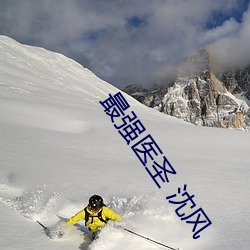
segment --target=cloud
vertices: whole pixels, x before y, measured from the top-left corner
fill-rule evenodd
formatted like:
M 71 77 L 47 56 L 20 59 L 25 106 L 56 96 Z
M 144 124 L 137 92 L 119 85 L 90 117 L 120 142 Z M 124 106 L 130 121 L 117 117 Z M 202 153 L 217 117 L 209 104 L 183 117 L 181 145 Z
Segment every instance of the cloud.
M 76 60 L 105 80 L 121 88 L 131 83 L 142 83 L 147 86 L 151 85 L 155 82 L 164 80 L 168 72 L 177 64 L 186 57 L 201 48 L 212 45 L 213 50 L 225 57 L 226 47 L 230 48 L 242 44 L 242 52 L 249 47 L 245 41 L 249 38 L 249 15 L 246 11 L 241 23 L 234 13 L 242 7 L 238 0 L 199 0 L 182 0 L 178 1 L 172 0 L 143 0 L 132 0 L 128 1 L 120 0 L 83 0 L 74 0 L 70 1 L 64 0 L 51 0 L 37 1 L 29 0 L 15 1 L 1 0 L 0 5 L 0 33 L 7 35 L 21 42 L 44 47 L 64 54 Z M 218 16 L 223 17 L 223 23 L 218 22 Z M 213 28 L 208 29 L 208 23 L 213 24 Z
M 212 29 L 204 31 L 204 32 L 200 39 L 200 43 L 203 44 L 210 44 L 214 42 L 218 41 L 233 34 L 237 33 L 240 27 L 240 25 L 233 17 L 228 20 L 225 20 L 223 24 L 222 25 Z
M 237 27 L 232 29 L 232 32 L 226 32 L 225 36 L 221 37 L 221 39 L 217 39 L 212 43 L 210 45 L 210 50 L 213 54 L 215 58 L 218 63 L 223 65 L 226 67 L 236 67 L 234 66 L 242 67 L 246 66 L 250 64 L 250 58 L 249 54 L 250 48 L 250 9 L 243 14 L 242 22 L 237 24 Z M 227 28 L 227 24 L 225 24 L 217 29 L 226 30 Z

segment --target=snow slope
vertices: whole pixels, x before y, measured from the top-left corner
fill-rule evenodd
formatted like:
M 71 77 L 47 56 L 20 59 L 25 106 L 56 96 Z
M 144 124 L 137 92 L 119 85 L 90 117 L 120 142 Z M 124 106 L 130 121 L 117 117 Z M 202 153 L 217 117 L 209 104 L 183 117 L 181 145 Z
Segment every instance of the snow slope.
M 250 248 L 249 229 L 249 202 L 250 187 L 249 152 L 250 136 L 248 132 L 199 127 L 188 124 L 143 106 L 127 95 L 123 94 L 130 105 L 130 111 L 134 111 L 146 129 L 152 136 L 177 172 L 177 175 L 168 175 L 170 182 L 160 183 L 161 189 L 157 187 L 130 147 L 117 131 L 99 102 L 107 99 L 109 94 L 115 95 L 119 90 L 95 76 L 92 72 L 62 55 L 39 48 L 22 45 L 7 37 L 0 35 L 0 200 L 1 224 L 0 249 L 68 249 L 112 250 L 163 249 L 157 245 L 109 225 L 100 233 L 100 238 L 91 244 L 85 235 L 83 223 L 68 230 L 63 239 L 51 239 L 45 235 L 42 229 L 35 221 L 39 220 L 51 228 L 60 222 L 58 215 L 67 218 L 79 211 L 87 204 L 89 196 L 96 193 L 102 195 L 107 205 L 113 209 L 123 217 L 122 226 L 172 247 L 180 247 L 185 250 L 232 250 L 237 249 L 246 250 Z M 187 183 L 187 190 L 190 195 L 194 194 L 197 206 L 202 207 L 213 224 L 200 233 L 200 239 L 193 240 L 192 226 L 182 221 L 175 212 L 176 205 L 168 203 L 165 197 L 177 193 L 178 187 L 182 188 Z

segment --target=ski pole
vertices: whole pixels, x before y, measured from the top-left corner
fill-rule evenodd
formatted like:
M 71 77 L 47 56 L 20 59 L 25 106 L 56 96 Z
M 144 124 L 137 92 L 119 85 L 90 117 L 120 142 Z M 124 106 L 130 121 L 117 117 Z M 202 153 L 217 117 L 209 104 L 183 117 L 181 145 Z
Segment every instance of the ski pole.
M 130 233 L 145 239 L 149 241 L 153 242 L 164 247 L 174 250 L 178 250 L 180 248 L 177 248 L 177 249 L 166 245 L 156 241 L 144 236 L 130 230 L 125 228 L 121 228 L 124 230 Z
M 42 223 L 37 220 L 37 223 L 43 227 L 45 229 L 43 230 L 48 230 L 48 228 L 42 224 Z

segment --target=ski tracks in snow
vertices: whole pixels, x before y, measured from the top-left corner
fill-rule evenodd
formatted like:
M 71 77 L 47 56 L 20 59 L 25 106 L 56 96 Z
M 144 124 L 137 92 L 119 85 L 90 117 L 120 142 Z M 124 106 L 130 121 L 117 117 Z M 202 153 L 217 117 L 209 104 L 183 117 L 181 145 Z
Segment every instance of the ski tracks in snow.
M 14 199 L 22 194 L 22 190 L 14 187 L 12 187 L 6 184 L 0 184 L 0 201 L 4 204 L 12 208 L 14 204 L 13 203 L 13 199 Z

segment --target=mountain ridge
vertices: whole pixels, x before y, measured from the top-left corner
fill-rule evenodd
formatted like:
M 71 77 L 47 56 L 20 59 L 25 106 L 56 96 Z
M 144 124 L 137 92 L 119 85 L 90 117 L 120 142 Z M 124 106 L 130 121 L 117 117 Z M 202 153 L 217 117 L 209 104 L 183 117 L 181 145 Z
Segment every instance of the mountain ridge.
M 131 85 L 126 87 L 123 91 L 129 94 L 145 105 L 153 108 L 168 115 L 176 117 L 196 125 L 215 127 L 241 129 L 248 130 L 250 126 L 250 110 L 248 105 L 250 94 L 250 66 L 244 69 L 236 69 L 228 71 L 216 71 L 212 62 L 210 54 L 207 49 L 202 49 L 185 60 L 176 70 L 176 77 L 171 85 L 168 84 L 159 86 L 155 86 L 149 90 L 142 89 L 141 85 Z

